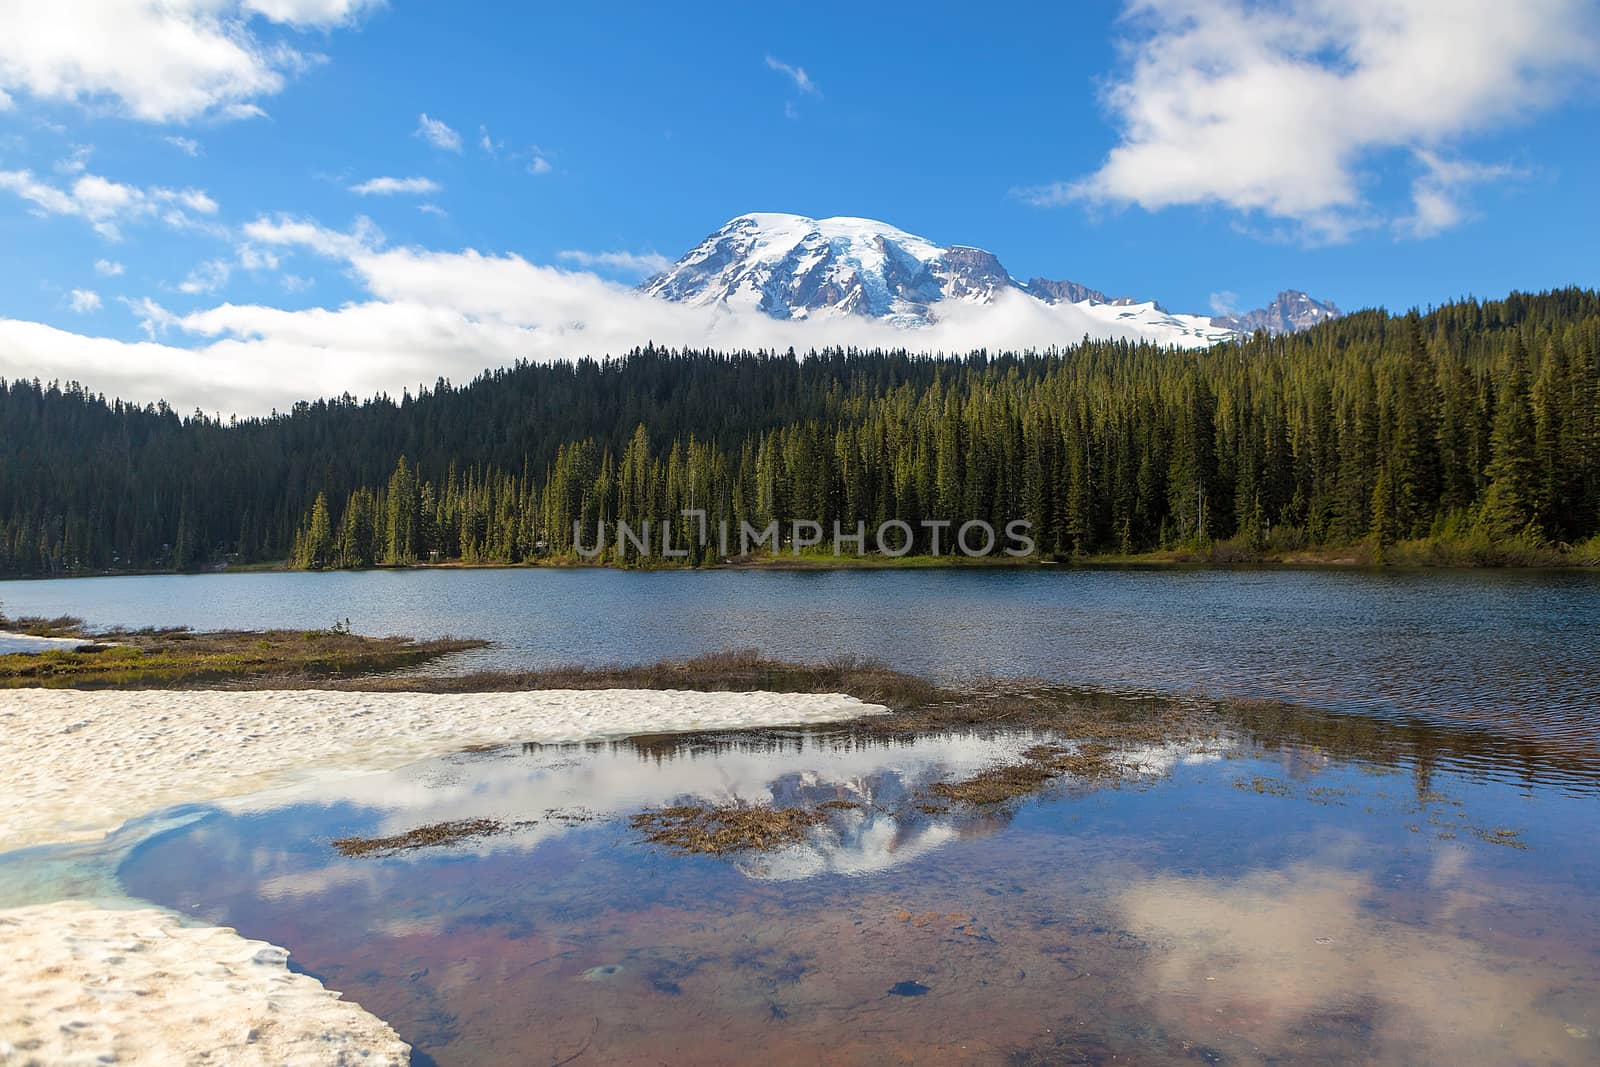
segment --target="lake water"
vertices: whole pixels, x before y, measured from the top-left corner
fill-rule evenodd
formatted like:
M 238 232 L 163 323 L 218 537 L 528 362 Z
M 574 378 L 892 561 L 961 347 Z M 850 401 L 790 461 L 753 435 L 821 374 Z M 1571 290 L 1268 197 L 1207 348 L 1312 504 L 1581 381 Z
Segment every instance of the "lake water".
M 348 618 L 358 633 L 485 637 L 495 647 L 453 659 L 444 669 L 519 669 L 565 663 L 639 662 L 735 647 L 755 647 L 777 657 L 812 659 L 855 653 L 943 680 L 1027 676 L 1119 689 L 1192 690 L 1289 700 L 1307 705 L 1469 722 L 1600 749 L 1600 573 L 1577 572 L 1179 569 L 1143 569 L 632 572 L 600 569 L 438 570 L 124 577 L 0 584 L 0 603 L 9 614 L 75 614 L 98 626 L 191 626 L 197 629 L 325 626 Z
M 675 1064 L 1159 1063 L 1586 1064 L 1600 1059 L 1600 874 L 1593 799 L 1436 773 L 1422 786 L 1414 764 L 1327 759 L 1306 745 L 1237 743 L 1166 747 L 1142 759 L 1147 771 L 1114 788 L 1073 782 L 998 808 L 919 806 L 924 785 L 1017 753 L 1033 736 L 940 736 L 887 746 L 782 732 L 748 740 L 495 750 L 428 761 L 401 772 L 322 784 L 292 799 L 245 800 L 139 844 L 117 872 L 129 893 L 291 947 L 294 963 L 388 1020 L 428 1064 L 578 1063 Z M 775 853 L 685 857 L 642 841 L 625 816 L 648 806 L 726 802 L 848 805 L 801 844 Z M 342 858 L 328 842 L 470 817 L 523 824 L 513 835 L 378 858 Z
M 1040 793 L 989 807 L 930 801 L 929 786 L 1015 759 L 1039 736 L 1002 730 L 865 741 L 844 728 L 461 753 L 381 774 L 318 780 L 297 790 L 154 813 L 102 844 L 0 855 L 0 898 L 64 887 L 86 896 L 130 895 L 291 948 L 291 962 L 389 1021 L 428 1063 L 911 1064 L 1592 1064 L 1600 1061 L 1600 600 L 1600 575 L 1577 573 L 1172 570 L 781 572 L 454 571 L 170 576 L 0 584 L 0 601 L 11 614 L 80 614 L 96 626 L 321 627 L 348 618 L 358 632 L 482 636 L 495 645 L 437 666 L 448 671 L 648 660 L 740 646 L 801 660 L 859 653 L 947 681 L 1029 676 L 1112 691 L 1107 700 L 1195 691 L 1265 699 L 1230 705 L 1227 733 L 1120 752 L 1139 771 L 1114 784 L 1063 777 Z M 771 854 L 682 855 L 644 841 L 628 820 L 640 811 L 678 804 L 818 805 L 829 813 L 800 843 Z M 506 823 L 509 833 L 377 858 L 343 857 L 330 842 L 479 817 Z

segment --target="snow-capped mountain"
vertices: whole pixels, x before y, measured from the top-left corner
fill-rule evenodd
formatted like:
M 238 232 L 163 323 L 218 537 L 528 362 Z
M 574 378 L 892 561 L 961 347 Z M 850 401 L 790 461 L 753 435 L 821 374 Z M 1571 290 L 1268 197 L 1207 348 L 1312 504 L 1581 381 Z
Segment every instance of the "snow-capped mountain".
M 739 216 L 714 232 L 665 272 L 644 283 L 646 293 L 697 306 L 718 304 L 757 309 L 777 319 L 809 318 L 819 313 L 859 314 L 911 327 L 934 321 L 933 306 L 947 299 L 986 303 L 1013 281 L 991 253 L 968 247 L 941 248 L 928 240 L 873 220 L 844 217 L 816 220 L 793 215 L 765 213 Z
M 1223 322 L 1209 316 L 1173 314 L 1154 301 L 1115 297 L 1072 281 L 1015 280 L 991 252 L 963 245 L 945 247 L 882 222 L 863 218 L 839 217 L 818 220 L 790 214 L 755 213 L 731 219 L 666 270 L 640 286 L 648 294 L 687 305 L 757 311 L 779 320 L 813 319 L 855 315 L 914 329 L 958 315 L 969 320 L 985 307 L 1005 307 L 1058 322 L 1061 340 L 1075 340 L 1085 335 L 1131 337 L 1186 346 L 1204 346 L 1257 328 L 1248 317 Z M 1303 309 L 1287 304 L 1284 293 L 1272 308 L 1284 307 L 1274 321 L 1292 321 Z M 1337 316 L 1337 308 L 1306 299 L 1317 308 Z M 1267 308 L 1251 316 L 1274 313 Z
M 1213 317 L 1212 324 L 1247 334 L 1263 329 L 1272 334 L 1297 332 L 1341 316 L 1341 310 L 1332 302 L 1318 300 L 1299 290 L 1284 290 L 1268 306 L 1238 315 Z

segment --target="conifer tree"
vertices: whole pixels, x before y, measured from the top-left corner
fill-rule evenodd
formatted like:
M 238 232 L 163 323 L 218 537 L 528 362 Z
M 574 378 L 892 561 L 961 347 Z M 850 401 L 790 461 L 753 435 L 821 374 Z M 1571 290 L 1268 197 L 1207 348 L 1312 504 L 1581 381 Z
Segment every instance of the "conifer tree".
M 1491 442 L 1492 458 L 1486 472 L 1487 480 L 1481 522 L 1491 534 L 1501 537 L 1518 537 L 1532 531 L 1537 501 L 1534 423 L 1530 403 L 1526 352 L 1519 338 L 1514 343 L 1496 405 Z

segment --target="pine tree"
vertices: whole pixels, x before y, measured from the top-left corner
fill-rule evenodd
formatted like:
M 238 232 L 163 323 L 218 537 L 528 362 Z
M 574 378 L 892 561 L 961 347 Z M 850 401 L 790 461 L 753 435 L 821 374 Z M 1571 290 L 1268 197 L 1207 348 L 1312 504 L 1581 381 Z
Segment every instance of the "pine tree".
M 1487 482 L 1480 522 L 1492 535 L 1505 538 L 1523 536 L 1533 532 L 1537 501 L 1534 422 L 1530 403 L 1526 352 L 1519 337 L 1514 342 L 1497 401 L 1491 441 L 1492 458 L 1486 472 Z

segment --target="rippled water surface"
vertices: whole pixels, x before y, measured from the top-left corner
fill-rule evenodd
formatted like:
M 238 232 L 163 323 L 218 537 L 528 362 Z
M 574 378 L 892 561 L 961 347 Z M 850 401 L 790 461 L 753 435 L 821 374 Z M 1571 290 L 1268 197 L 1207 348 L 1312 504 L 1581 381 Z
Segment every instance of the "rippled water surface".
M 849 1063 L 1592 1064 L 1600 1061 L 1600 574 L 1171 569 L 1153 570 L 790 572 L 445 571 L 125 578 L 0 584 L 8 613 L 76 613 L 101 626 L 320 627 L 345 618 L 360 632 L 481 636 L 495 644 L 435 668 L 450 671 L 644 660 L 743 646 L 800 660 L 859 653 L 953 683 L 989 676 L 1034 677 L 1113 690 L 1258 697 L 1223 704 L 1226 731 L 1118 751 L 1123 780 L 1057 779 L 1039 793 L 984 807 L 940 800 L 930 786 L 1019 759 L 1038 736 L 994 730 L 887 743 L 843 729 L 465 753 L 382 774 L 321 780 L 302 789 L 151 815 L 105 844 L 0 856 L 0 896 L 63 886 L 89 897 L 128 893 L 290 948 L 293 962 L 392 1023 L 425 1065 Z M 775 852 L 684 856 L 643 840 L 630 817 L 665 805 L 730 803 L 805 807 L 828 814 L 800 843 Z M 465 819 L 498 820 L 506 833 L 384 857 L 342 857 L 330 842 Z
M 199 628 L 321 627 L 348 617 L 358 632 L 483 637 L 496 647 L 455 660 L 450 669 L 538 667 L 571 662 L 636 662 L 739 646 L 796 659 L 858 653 L 943 679 L 1027 675 L 1086 684 L 1268 696 L 1314 705 L 1491 722 L 1517 732 L 1595 743 L 1600 730 L 1600 574 L 1565 572 L 1161 569 L 625 572 L 612 570 L 520 569 L 164 576 L 0 583 L 0 601 L 10 613 L 72 613 L 102 625 L 189 625 Z

